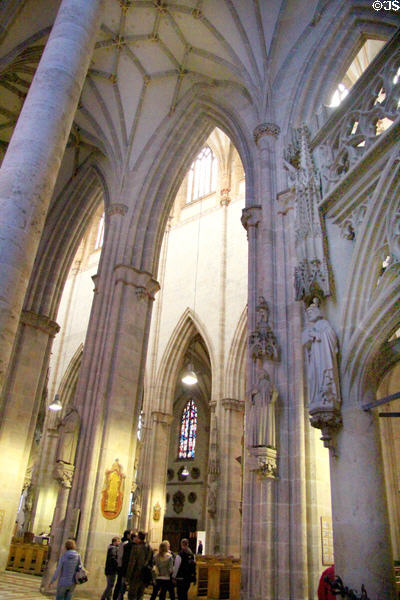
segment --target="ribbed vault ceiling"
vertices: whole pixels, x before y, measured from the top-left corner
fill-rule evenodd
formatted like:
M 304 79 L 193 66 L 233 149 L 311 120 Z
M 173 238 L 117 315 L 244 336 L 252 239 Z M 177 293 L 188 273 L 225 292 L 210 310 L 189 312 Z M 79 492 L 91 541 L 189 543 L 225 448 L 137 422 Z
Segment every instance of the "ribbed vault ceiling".
M 357 18 L 377 18 L 368 2 L 353 2 L 314 0 L 165 0 L 106 0 L 104 17 L 77 113 L 70 143 L 79 148 L 83 144 L 93 145 L 103 150 L 121 171 L 128 166 L 132 169 L 163 123 L 175 113 L 180 102 L 196 85 L 209 90 L 218 88 L 228 99 L 236 94 L 251 106 L 255 125 L 266 119 L 272 90 L 281 84 L 282 74 L 294 80 L 298 74 L 289 64 L 298 51 L 300 41 L 309 53 L 312 47 L 307 41 L 326 12 L 343 16 L 357 4 Z M 0 18 L 8 19 L 3 55 L 0 59 L 0 146 L 6 147 L 46 39 L 45 16 L 49 27 L 58 4 L 55 0 L 50 9 L 44 0 L 4 0 L 4 6 L 0 11 Z M 21 28 L 26 29 L 25 40 L 34 40 L 26 46 L 21 43 L 11 52 L 9 41 L 14 34 L 21 41 Z M 334 26 L 334 19 L 328 18 L 324 27 Z M 0 34 L 4 28 L 0 22 Z

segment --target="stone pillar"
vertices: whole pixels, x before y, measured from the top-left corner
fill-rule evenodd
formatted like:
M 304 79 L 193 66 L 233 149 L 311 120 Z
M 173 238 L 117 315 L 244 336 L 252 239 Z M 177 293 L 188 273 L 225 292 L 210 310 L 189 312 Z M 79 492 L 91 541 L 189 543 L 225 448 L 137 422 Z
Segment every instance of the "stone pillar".
M 221 437 L 221 470 L 222 488 L 224 496 L 224 517 L 225 523 L 221 524 L 221 549 L 223 554 L 227 555 L 240 556 L 241 509 L 242 481 L 241 465 L 242 451 L 242 441 L 244 429 L 244 413 L 245 405 L 244 401 L 225 397 L 222 401 L 223 413 L 223 421 L 222 425 L 223 433 Z
M 50 548 L 50 557 L 44 574 L 41 583 L 40 588 L 42 592 L 48 591 L 50 580 L 56 568 L 59 557 L 63 552 L 62 545 L 64 529 L 64 524 L 69 496 L 74 473 L 74 465 L 65 463 L 62 461 L 57 461 L 53 474 L 55 479 L 60 485 L 56 505 L 54 512 L 51 529 Z
M 25 294 L 54 187 L 95 43 L 104 0 L 93 0 L 86 2 L 79 0 L 63 0 L 35 75 L 26 98 L 3 162 L 0 177 L 0 209 L 3 225 L 0 231 L 0 389 L 2 389 L 12 350 Z
M 132 265 L 119 263 L 121 234 L 127 209 L 123 204 L 112 204 L 106 212 L 108 220 L 99 276 L 96 282 L 95 295 L 84 348 L 76 396 L 76 406 L 81 417 L 81 429 L 76 458 L 76 471 L 69 500 L 63 539 L 68 535 L 78 510 L 80 514 L 78 533 L 78 548 L 91 574 L 85 593 L 97 596 L 104 581 L 104 552 L 113 535 L 120 533 L 126 528 L 128 517 L 137 439 L 137 426 L 142 397 L 143 381 L 149 326 L 154 295 L 159 286 L 149 273 L 136 269 Z M 108 478 L 112 469 L 118 469 L 118 494 L 111 503 L 107 500 Z
M 149 534 L 149 542 L 156 550 L 162 540 L 163 522 L 166 503 L 166 488 L 168 461 L 168 455 L 170 436 L 170 428 L 173 417 L 171 415 L 157 411 L 152 411 L 152 450 L 151 454 L 152 458 L 151 468 L 149 469 L 151 473 L 151 479 L 149 501 L 147 530 Z
M 348 395 L 342 385 L 343 400 L 342 409 L 343 426 L 336 436 L 336 459 L 331 453 L 331 478 L 335 571 L 342 577 L 344 584 L 350 588 L 360 590 L 362 582 L 365 586 L 369 597 L 390 600 L 396 598 L 395 590 L 389 525 L 379 430 L 376 413 L 363 411 L 355 393 Z M 373 394 L 369 399 L 363 398 L 363 404 L 375 399 Z M 357 482 L 357 486 L 350 483 Z
M 10 367 L 7 383 L 3 391 L 0 432 L 0 481 L 4 482 L 0 489 L 0 506 L 4 513 L 3 525 L 0 531 L 0 569 L 4 568 L 8 555 L 10 542 L 30 453 L 47 370 L 52 340 L 59 330 L 59 326 L 47 317 L 23 310 L 13 360 Z

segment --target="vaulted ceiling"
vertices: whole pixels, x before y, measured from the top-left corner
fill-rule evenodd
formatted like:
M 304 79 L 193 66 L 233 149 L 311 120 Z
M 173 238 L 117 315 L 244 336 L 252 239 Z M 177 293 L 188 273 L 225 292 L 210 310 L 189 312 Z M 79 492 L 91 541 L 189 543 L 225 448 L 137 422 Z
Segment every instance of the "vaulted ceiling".
M 340 0 L 329 2 L 321 0 L 178 0 L 174 1 L 152 0 L 107 0 L 103 20 L 69 143 L 78 149 L 85 145 L 99 147 L 116 164 L 133 166 L 163 121 L 173 114 L 182 100 L 196 85 L 222 89 L 228 97 L 235 94 L 248 101 L 256 119 L 265 120 L 271 89 L 278 86 L 285 68 L 290 72 L 288 65 L 300 43 L 306 44 L 310 34 L 327 11 L 340 12 L 347 5 Z M 0 12 L 0 39 L 3 43 L 0 52 L 0 150 L 5 150 L 48 35 L 59 2 L 54 0 L 51 4 L 44 0 L 4 0 Z M 358 12 L 372 13 L 368 3 L 359 2 Z M 13 46 L 10 41 L 14 37 L 18 43 Z

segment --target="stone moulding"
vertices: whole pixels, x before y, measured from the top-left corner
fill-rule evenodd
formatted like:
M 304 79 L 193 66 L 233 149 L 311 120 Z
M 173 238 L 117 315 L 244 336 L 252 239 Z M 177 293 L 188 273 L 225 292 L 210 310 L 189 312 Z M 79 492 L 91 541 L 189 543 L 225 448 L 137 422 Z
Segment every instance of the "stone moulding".
M 60 327 L 57 323 L 46 316 L 35 313 L 33 311 L 23 310 L 20 319 L 22 324 L 29 325 L 32 327 L 40 330 L 52 337 L 54 337 L 60 331 Z

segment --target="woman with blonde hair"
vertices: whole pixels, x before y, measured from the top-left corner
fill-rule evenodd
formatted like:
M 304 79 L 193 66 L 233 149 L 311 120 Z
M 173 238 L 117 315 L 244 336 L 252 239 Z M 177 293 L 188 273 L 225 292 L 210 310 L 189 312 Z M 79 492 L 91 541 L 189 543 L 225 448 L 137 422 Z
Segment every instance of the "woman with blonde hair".
M 56 600 L 71 600 L 74 588 L 75 588 L 75 574 L 82 565 L 80 556 L 76 550 L 76 545 L 74 540 L 68 539 L 65 544 L 66 551 L 59 560 L 56 570 L 52 578 L 50 583 L 54 583 L 58 577 L 58 581 L 56 595 Z
M 169 542 L 166 540 L 159 545 L 159 551 L 156 555 L 154 561 L 156 576 L 156 582 L 153 587 L 153 591 L 150 600 L 155 600 L 160 591 L 160 600 L 165 600 L 167 591 L 169 592 L 170 598 L 171 600 L 175 600 L 174 587 L 171 578 L 174 563 L 172 554 L 169 550 Z

